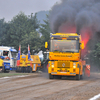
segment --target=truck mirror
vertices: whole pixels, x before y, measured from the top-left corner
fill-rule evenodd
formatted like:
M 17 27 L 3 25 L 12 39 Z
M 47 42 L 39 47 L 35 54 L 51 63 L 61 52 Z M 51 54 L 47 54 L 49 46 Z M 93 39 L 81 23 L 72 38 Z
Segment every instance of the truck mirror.
M 48 42 L 45 42 L 45 48 L 48 48 Z
M 84 49 L 84 41 L 81 41 L 80 48 L 83 49 Z

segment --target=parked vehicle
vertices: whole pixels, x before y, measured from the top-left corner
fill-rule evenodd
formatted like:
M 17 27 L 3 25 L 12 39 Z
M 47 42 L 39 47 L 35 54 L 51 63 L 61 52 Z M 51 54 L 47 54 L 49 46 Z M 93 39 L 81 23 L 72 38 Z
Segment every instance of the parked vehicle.
M 4 68 L 2 68 L 3 70 L 3 72 L 9 72 L 11 70 L 15 70 L 16 68 L 16 55 L 17 57 L 16 53 L 17 55 L 17 50 L 13 48 L 15 47 L 2 46 L 0 46 L 0 56 L 2 59 L 4 63 Z

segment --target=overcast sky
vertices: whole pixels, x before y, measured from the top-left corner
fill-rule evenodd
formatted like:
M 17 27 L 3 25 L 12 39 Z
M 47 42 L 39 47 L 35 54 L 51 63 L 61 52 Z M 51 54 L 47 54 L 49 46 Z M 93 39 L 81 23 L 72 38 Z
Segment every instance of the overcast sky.
M 26 15 L 30 15 L 31 13 L 35 13 L 36 12 L 46 10 L 44 11 L 49 10 L 50 10 L 53 5 L 57 2 L 60 2 L 62 0 L 0 0 L 0 19 L 3 18 L 5 18 L 6 21 L 9 21 L 16 15 L 21 11 L 25 13 Z

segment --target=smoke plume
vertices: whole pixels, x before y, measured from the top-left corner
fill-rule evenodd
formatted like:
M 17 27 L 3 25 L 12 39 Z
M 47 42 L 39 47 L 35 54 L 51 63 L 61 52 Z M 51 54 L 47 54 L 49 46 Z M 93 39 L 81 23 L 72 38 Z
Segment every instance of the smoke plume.
M 64 32 L 62 33 L 69 32 L 77 32 L 77 33 L 82 35 L 82 39 L 85 43 L 85 45 L 86 45 L 88 41 L 93 35 L 95 33 L 100 31 L 100 0 L 61 0 L 61 3 L 57 3 L 53 6 L 51 10 L 49 20 L 50 18 L 50 26 L 53 33 L 59 33 Z

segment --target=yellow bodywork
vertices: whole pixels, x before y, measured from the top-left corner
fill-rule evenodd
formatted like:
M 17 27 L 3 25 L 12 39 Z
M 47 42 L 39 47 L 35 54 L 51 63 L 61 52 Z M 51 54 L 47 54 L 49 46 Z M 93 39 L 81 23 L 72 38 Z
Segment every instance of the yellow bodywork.
M 26 67 L 31 66 L 32 67 L 32 71 L 36 71 L 38 66 L 39 68 L 41 66 L 41 62 L 39 56 L 37 55 L 31 55 L 31 61 L 28 61 L 28 55 L 20 55 L 20 62 L 19 66 L 16 67 Z
M 81 45 L 78 53 L 61 52 L 49 52 L 49 60 L 51 60 L 47 63 L 49 64 L 48 71 L 49 74 L 54 75 L 69 76 L 76 76 L 78 74 L 82 75 L 83 65 L 82 67 L 82 62 L 80 58 L 81 58 L 81 47 L 83 50 L 84 46 L 82 42 L 82 45 Z M 60 33 L 55 33 L 57 34 L 52 34 L 51 40 L 52 39 L 53 39 L 54 36 L 58 36 L 58 34 L 61 38 L 62 36 L 62 40 L 65 39 L 66 39 L 70 36 L 77 36 L 79 37 L 79 41 L 81 44 L 81 36 L 76 33 L 66 33 L 68 34 Z
M 81 61 L 77 62 L 76 63 L 75 62 L 71 61 L 49 61 L 48 64 L 49 62 L 48 73 L 51 73 L 53 75 L 59 75 L 72 76 L 76 76 L 76 74 L 79 74 L 79 69 L 80 71 L 80 75 L 82 75 L 82 69 L 83 71 L 82 66 L 82 65 Z M 75 63 L 76 65 L 74 66 L 72 65 Z
M 38 55 L 31 55 L 32 63 L 32 71 L 36 71 L 37 69 L 37 67 L 41 67 L 41 63 L 40 59 Z
M 28 57 L 28 55 L 20 55 L 20 65 L 17 67 L 27 67 Z M 24 63 L 25 60 L 25 65 Z

